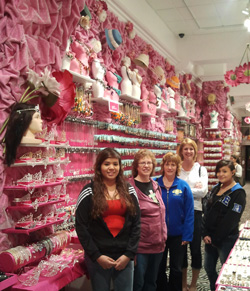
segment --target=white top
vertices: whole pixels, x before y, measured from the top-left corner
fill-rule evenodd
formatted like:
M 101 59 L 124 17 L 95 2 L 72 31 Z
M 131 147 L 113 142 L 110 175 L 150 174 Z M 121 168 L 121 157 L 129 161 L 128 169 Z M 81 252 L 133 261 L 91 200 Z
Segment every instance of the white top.
M 185 180 L 188 184 L 190 187 L 193 194 L 194 202 L 194 209 L 197 210 L 202 211 L 202 206 L 201 199 L 205 196 L 208 191 L 208 176 L 206 168 L 203 166 L 201 166 L 201 176 L 199 176 L 199 172 L 200 164 L 197 162 L 195 162 L 191 170 L 190 171 L 186 171 L 182 168 L 180 173 L 179 178 Z M 196 188 L 194 187 L 197 182 L 202 182 L 202 188 Z
M 240 164 L 236 164 L 235 169 L 236 169 L 235 176 L 238 177 L 242 177 L 242 166 Z

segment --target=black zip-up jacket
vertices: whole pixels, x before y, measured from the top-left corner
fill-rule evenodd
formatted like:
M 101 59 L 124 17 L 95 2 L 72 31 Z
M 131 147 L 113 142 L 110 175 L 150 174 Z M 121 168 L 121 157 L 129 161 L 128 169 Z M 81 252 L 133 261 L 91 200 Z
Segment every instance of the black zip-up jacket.
M 221 196 L 216 196 L 220 188 L 221 184 L 219 183 L 212 189 L 211 194 L 211 198 L 208 202 L 204 213 L 202 225 L 202 237 L 210 236 L 212 241 L 212 245 L 219 247 L 225 239 L 231 235 L 235 235 L 239 233 L 239 225 L 240 219 L 245 207 L 246 201 L 246 195 L 245 191 L 238 183 L 226 192 Z
M 136 206 L 136 215 L 132 216 L 127 212 L 125 215 L 125 222 L 123 228 L 115 238 L 114 238 L 102 217 L 95 219 L 91 219 L 92 199 L 93 194 L 92 187 L 92 182 L 83 188 L 78 198 L 75 217 L 76 217 L 76 231 L 81 244 L 87 255 L 94 261 L 102 255 L 105 255 L 117 260 L 121 255 L 125 255 L 131 259 L 133 259 L 136 253 L 140 237 L 140 210 L 136 193 L 134 188 L 128 183 L 128 190 Z

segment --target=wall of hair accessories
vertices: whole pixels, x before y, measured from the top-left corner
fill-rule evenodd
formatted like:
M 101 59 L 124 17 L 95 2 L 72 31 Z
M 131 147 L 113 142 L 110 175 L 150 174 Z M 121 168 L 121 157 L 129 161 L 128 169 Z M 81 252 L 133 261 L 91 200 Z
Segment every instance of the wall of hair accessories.
M 63 272 L 66 267 L 70 267 L 72 278 L 62 277 L 55 279 L 60 289 L 73 279 L 82 275 L 84 271 L 80 268 L 78 263 L 83 257 L 82 251 L 70 248 L 69 244 L 76 241 L 76 235 L 74 231 L 74 212 L 76 200 L 83 186 L 91 180 L 96 154 L 105 147 L 114 147 L 121 154 L 125 177 L 130 177 L 133 156 L 141 148 L 150 148 L 157 158 L 156 175 L 159 175 L 161 159 L 166 152 L 177 150 L 178 144 L 185 136 L 196 140 L 198 145 L 198 161 L 208 169 L 210 187 L 216 183 L 214 172 L 216 162 L 225 156 L 239 152 L 239 144 L 242 138 L 239 128 L 239 121 L 231 114 L 227 99 L 228 88 L 221 81 L 203 82 L 189 73 L 177 74 L 174 66 L 163 56 L 136 34 L 133 24 L 129 21 L 123 22 L 109 10 L 106 2 L 91 0 L 64 1 L 59 8 L 57 1 L 44 1 L 40 0 L 33 4 L 33 19 L 26 10 L 26 0 L 14 6 L 11 2 L 5 5 L 4 12 L 9 11 L 3 24 L 6 35 L 1 40 L 1 47 L 6 59 L 5 69 L 7 78 L 3 78 L 0 88 L 1 101 L 0 134 L 1 139 L 0 184 L 0 270 L 9 273 L 18 273 L 33 264 L 31 268 L 19 276 L 19 285 L 32 286 Z M 9 121 L 10 109 L 17 103 L 38 104 L 43 122 L 43 129 L 36 136 L 40 143 L 21 143 L 17 148 L 15 161 L 8 168 L 4 160 L 5 152 L 4 134 Z M 40 2 L 47 8 L 48 14 L 41 19 Z M 55 22 L 56 18 L 57 27 L 46 25 Z M 13 284 L 15 276 L 8 280 Z M 13 50 L 10 57 L 9 46 Z

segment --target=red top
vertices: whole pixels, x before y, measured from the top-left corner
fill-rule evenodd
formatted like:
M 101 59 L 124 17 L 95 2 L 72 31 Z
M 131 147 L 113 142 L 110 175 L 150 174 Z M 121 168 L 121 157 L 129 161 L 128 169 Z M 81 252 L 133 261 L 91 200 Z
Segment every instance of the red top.
M 103 218 L 113 236 L 113 237 L 117 236 L 119 232 L 120 232 L 124 225 L 125 221 L 126 206 L 124 203 L 122 204 L 120 199 L 115 199 L 117 200 L 107 200 L 108 206 L 108 210 L 103 213 Z

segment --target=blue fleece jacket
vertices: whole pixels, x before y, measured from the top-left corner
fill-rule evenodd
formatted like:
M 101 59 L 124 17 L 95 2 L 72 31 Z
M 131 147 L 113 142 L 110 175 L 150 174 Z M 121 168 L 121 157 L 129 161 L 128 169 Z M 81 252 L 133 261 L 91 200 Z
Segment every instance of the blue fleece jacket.
M 194 202 L 192 193 L 190 188 L 187 182 L 176 177 L 172 185 L 168 191 L 163 182 L 163 176 L 156 179 L 162 191 L 162 197 L 165 204 L 166 210 L 166 221 L 168 232 L 168 236 L 177 236 L 182 235 L 182 241 L 192 241 L 193 237 L 194 221 Z

